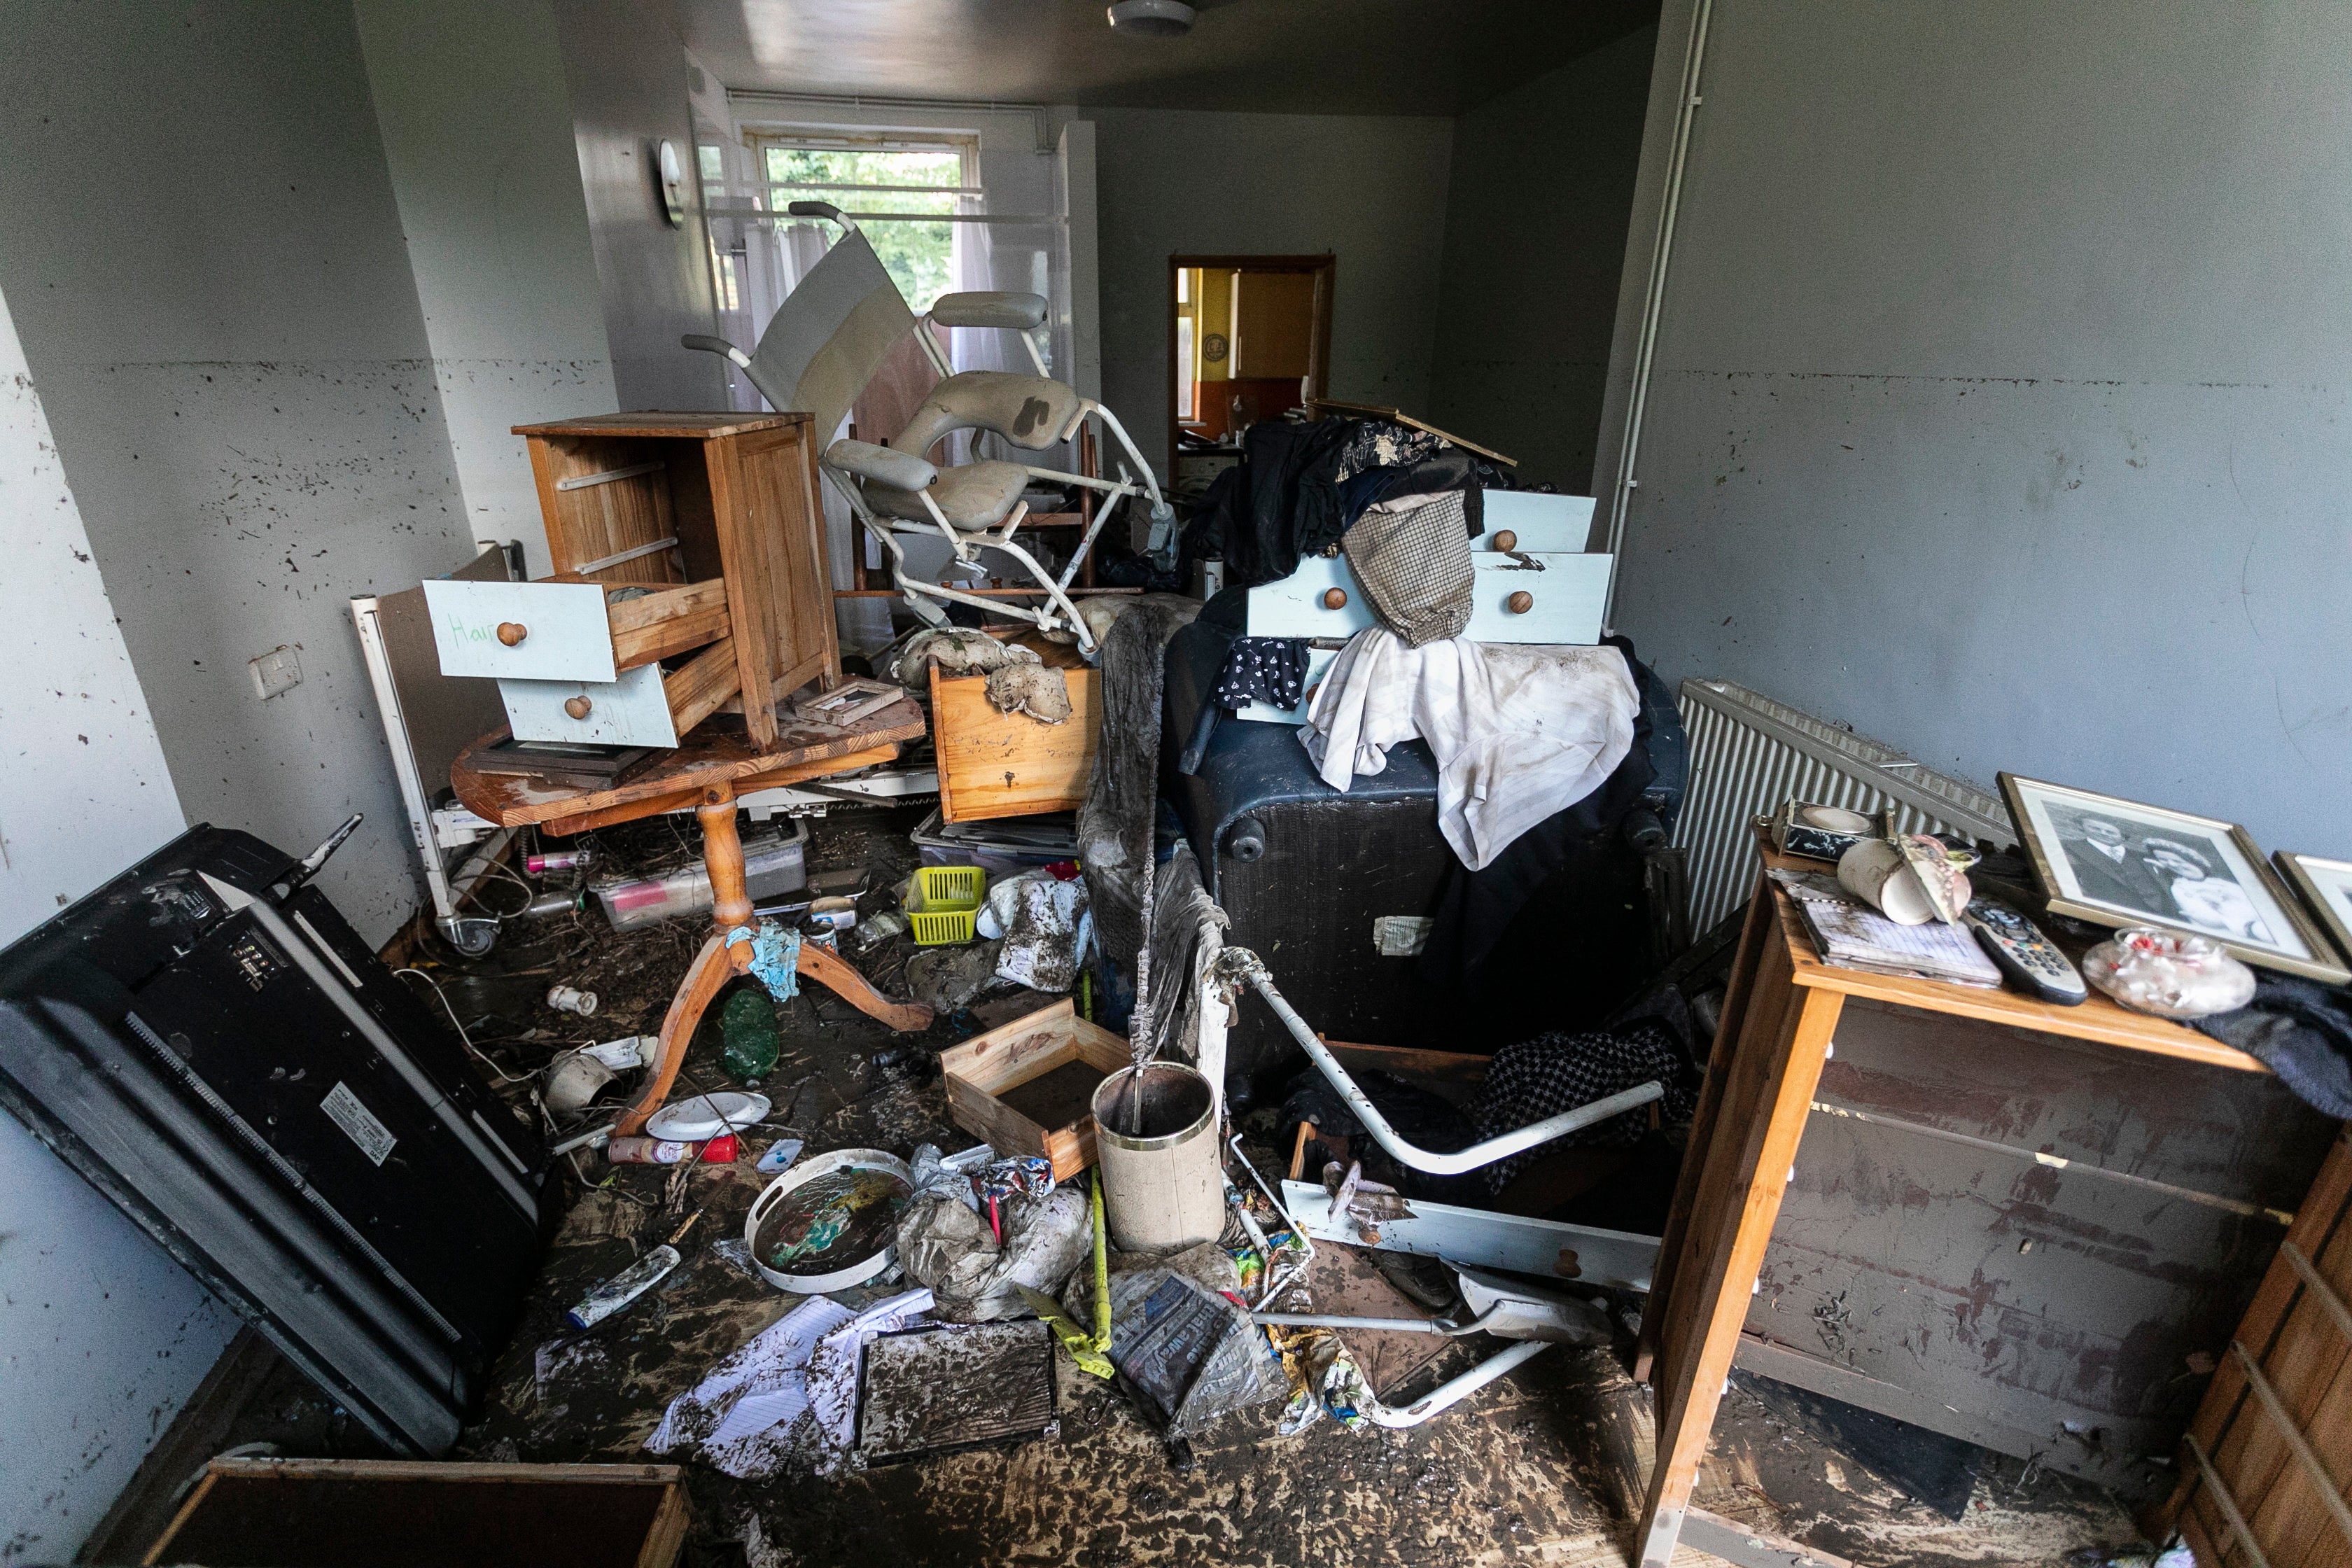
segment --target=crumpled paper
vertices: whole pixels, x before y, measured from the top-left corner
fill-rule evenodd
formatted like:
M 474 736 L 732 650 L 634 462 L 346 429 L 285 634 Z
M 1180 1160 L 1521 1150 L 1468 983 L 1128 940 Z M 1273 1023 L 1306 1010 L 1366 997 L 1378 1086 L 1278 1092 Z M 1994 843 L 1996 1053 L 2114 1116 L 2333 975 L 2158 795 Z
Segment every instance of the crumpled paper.
M 788 1468 L 834 1474 L 852 1459 L 860 1373 L 865 1345 L 877 1334 L 898 1331 L 927 1316 L 935 1303 L 929 1289 L 915 1289 L 892 1296 L 856 1312 L 824 1296 L 812 1297 L 723 1360 L 691 1390 L 674 1400 L 644 1447 L 655 1454 L 693 1454 L 727 1475 L 741 1479 L 767 1479 Z

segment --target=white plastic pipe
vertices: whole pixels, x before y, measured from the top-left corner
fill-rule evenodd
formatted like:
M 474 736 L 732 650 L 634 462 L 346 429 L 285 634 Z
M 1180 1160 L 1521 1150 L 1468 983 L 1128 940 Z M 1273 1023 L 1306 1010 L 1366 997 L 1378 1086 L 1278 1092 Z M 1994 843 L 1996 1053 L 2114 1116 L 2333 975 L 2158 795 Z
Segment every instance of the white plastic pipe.
M 1381 1147 L 1401 1163 L 1433 1174 L 1450 1175 L 1467 1172 L 1664 1098 L 1663 1085 L 1654 1080 L 1454 1152 L 1425 1151 L 1402 1139 L 1318 1037 L 1276 990 L 1262 960 L 1248 949 L 1228 946 L 1219 956 L 1219 973 L 1227 979 L 1246 980 L 1259 994 Z

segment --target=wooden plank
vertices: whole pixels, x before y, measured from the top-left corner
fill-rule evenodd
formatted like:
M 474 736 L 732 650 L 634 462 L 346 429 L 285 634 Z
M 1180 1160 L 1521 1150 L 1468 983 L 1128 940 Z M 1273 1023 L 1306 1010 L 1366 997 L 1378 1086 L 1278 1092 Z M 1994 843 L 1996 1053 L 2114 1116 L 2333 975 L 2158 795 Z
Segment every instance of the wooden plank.
M 658 1512 L 637 1557 L 635 1568 L 671 1568 L 679 1556 L 690 1518 L 689 1499 L 682 1479 L 667 1483 Z
M 858 755 L 923 736 L 925 728 L 920 710 L 911 699 L 847 725 L 816 723 L 794 717 L 771 749 L 753 746 L 745 733 L 710 724 L 680 738 L 679 746 L 618 784 L 601 789 L 562 784 L 534 775 L 481 773 L 468 765 L 472 755 L 507 736 L 505 729 L 495 731 L 469 745 L 451 767 L 451 782 L 462 804 L 486 820 L 508 828 L 574 818 L 635 803 L 646 803 L 719 782 L 737 782 L 829 760 L 834 764 L 800 776 L 812 777 L 864 765 L 874 759 Z M 667 808 L 648 805 L 641 815 Z
M 1827 964 L 1820 960 L 1792 901 L 1778 885 L 1759 877 L 1759 887 L 1769 891 L 1798 985 L 1876 999 L 1892 1005 L 1968 1017 L 2251 1072 L 2268 1071 L 2257 1059 L 2170 1020 L 2129 1011 L 2094 989 L 2085 1003 L 2070 1007 L 2044 1003 L 2009 989 L 1986 990 L 1926 980 L 1875 974 Z M 1779 855 L 1759 837 L 1759 846 L 1767 868 L 1822 869 L 1821 863 Z
M 640 797 L 575 816 L 550 818 L 540 825 L 544 832 L 555 836 L 566 836 L 674 810 L 688 809 L 702 802 L 704 786 L 691 785 L 656 796 Z M 887 763 L 899 755 L 900 745 L 896 742 L 844 756 L 818 759 L 732 781 L 739 795 Z
M 762 518 L 754 514 L 740 437 L 729 435 L 705 444 L 717 537 L 724 564 L 731 618 L 730 641 L 739 672 L 734 689 L 746 695 L 745 724 L 754 746 L 772 744 L 778 725 L 772 701 L 751 701 L 752 697 L 768 695 L 777 674 L 774 590 L 761 531 Z
M 806 415 L 646 411 L 581 416 L 563 420 L 512 426 L 511 433 L 526 437 L 575 435 L 618 437 L 707 438 L 771 429 L 807 418 Z
M 1325 1045 L 1351 1072 L 1360 1068 L 1370 1068 L 1452 1082 L 1482 1082 L 1491 1064 L 1491 1057 L 1437 1050 L 1360 1044 L 1330 1040 L 1318 1034 Z
M 663 689 L 677 731 L 682 737 L 715 711 L 736 690 L 741 667 L 737 653 L 738 638 L 731 635 L 709 646 L 683 667 L 663 677 Z M 771 724 L 772 730 L 772 710 L 769 710 Z
M 1758 965 L 1778 930 L 1770 899 L 1761 891 L 1750 900 L 1727 985 L 1725 999 L 1686 1146 L 1696 1152 L 1710 1147 L 1722 1108 L 1724 1089 L 1729 1081 L 1736 1041 L 1745 1018 Z M 1681 1163 L 1661 1247 L 1654 1293 L 1661 1297 L 1670 1293 L 1701 1183 L 1703 1160 L 1685 1157 Z M 1632 1369 L 1635 1381 L 1650 1382 L 1663 1320 L 1654 1313 L 1644 1313 Z
M 1653 1382 L 1658 1406 L 1658 1447 L 1639 1535 L 1643 1568 L 1667 1568 L 1706 1450 L 1708 1432 L 1729 1371 L 1752 1290 L 1843 1002 L 1838 993 L 1793 986 L 1784 946 L 1768 950 L 1752 980 L 1715 1127 L 1704 1146 L 1694 1139 L 1691 1153 L 1704 1152 L 1699 1185 L 1674 1268 L 1670 1295 L 1654 1294 L 1644 1316 L 1663 1315 Z
M 2266 1433 L 2257 1413 L 2250 1410 L 2251 1391 L 2235 1357 L 2224 1357 L 2206 1390 L 2188 1433 L 2209 1456 L 2231 1489 L 2242 1497 L 2265 1498 L 2290 1459 L 2284 1441 Z M 2265 1368 L 2298 1370 L 2314 1357 L 2328 1362 L 2330 1376 L 2344 1365 L 2345 1343 L 2326 1310 L 2310 1302 L 2294 1263 L 2284 1250 L 2273 1258 L 2234 1334 Z M 2352 1245 L 2352 1133 L 2338 1138 L 2298 1211 L 2285 1241 L 2324 1271 L 2330 1261 L 2346 1269 Z M 2182 1526 L 2197 1508 L 2202 1483 L 2193 1468 L 2187 1467 L 2171 1497 L 2141 1518 L 2142 1529 L 2159 1534 Z
M 986 700 L 984 676 L 941 679 L 933 668 L 930 688 L 942 816 L 949 823 L 1076 809 L 1085 800 L 1099 743 L 1100 701 L 1094 670 L 1064 671 L 1074 713 L 1059 725 L 1046 725 L 1020 713 L 1000 714 Z
M 664 660 L 728 636 L 730 621 L 725 581 L 715 579 L 667 589 L 610 605 L 607 612 L 616 671 Z

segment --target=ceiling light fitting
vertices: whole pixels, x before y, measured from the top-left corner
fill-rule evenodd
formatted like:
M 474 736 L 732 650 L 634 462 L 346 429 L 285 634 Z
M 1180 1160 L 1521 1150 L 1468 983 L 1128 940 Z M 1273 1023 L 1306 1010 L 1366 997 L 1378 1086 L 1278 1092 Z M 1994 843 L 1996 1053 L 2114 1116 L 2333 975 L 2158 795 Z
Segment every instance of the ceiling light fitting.
M 1118 0 L 1108 6 L 1108 19 L 1113 30 L 1139 37 L 1170 37 L 1183 36 L 1192 28 L 1197 14 L 1194 6 L 1181 0 Z

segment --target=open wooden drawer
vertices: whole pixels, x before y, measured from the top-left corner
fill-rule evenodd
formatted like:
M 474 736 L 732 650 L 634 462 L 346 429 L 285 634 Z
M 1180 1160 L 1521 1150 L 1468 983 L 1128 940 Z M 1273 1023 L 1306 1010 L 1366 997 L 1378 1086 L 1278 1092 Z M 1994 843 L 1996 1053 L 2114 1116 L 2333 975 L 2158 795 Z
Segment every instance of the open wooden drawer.
M 515 427 L 529 447 L 554 576 L 530 584 L 430 582 L 425 585 L 444 674 L 497 678 L 517 741 L 669 747 L 712 713 L 738 702 L 752 743 L 765 748 L 779 737 L 777 705 L 813 679 L 829 689 L 839 679 L 839 658 L 808 414 L 629 413 Z

